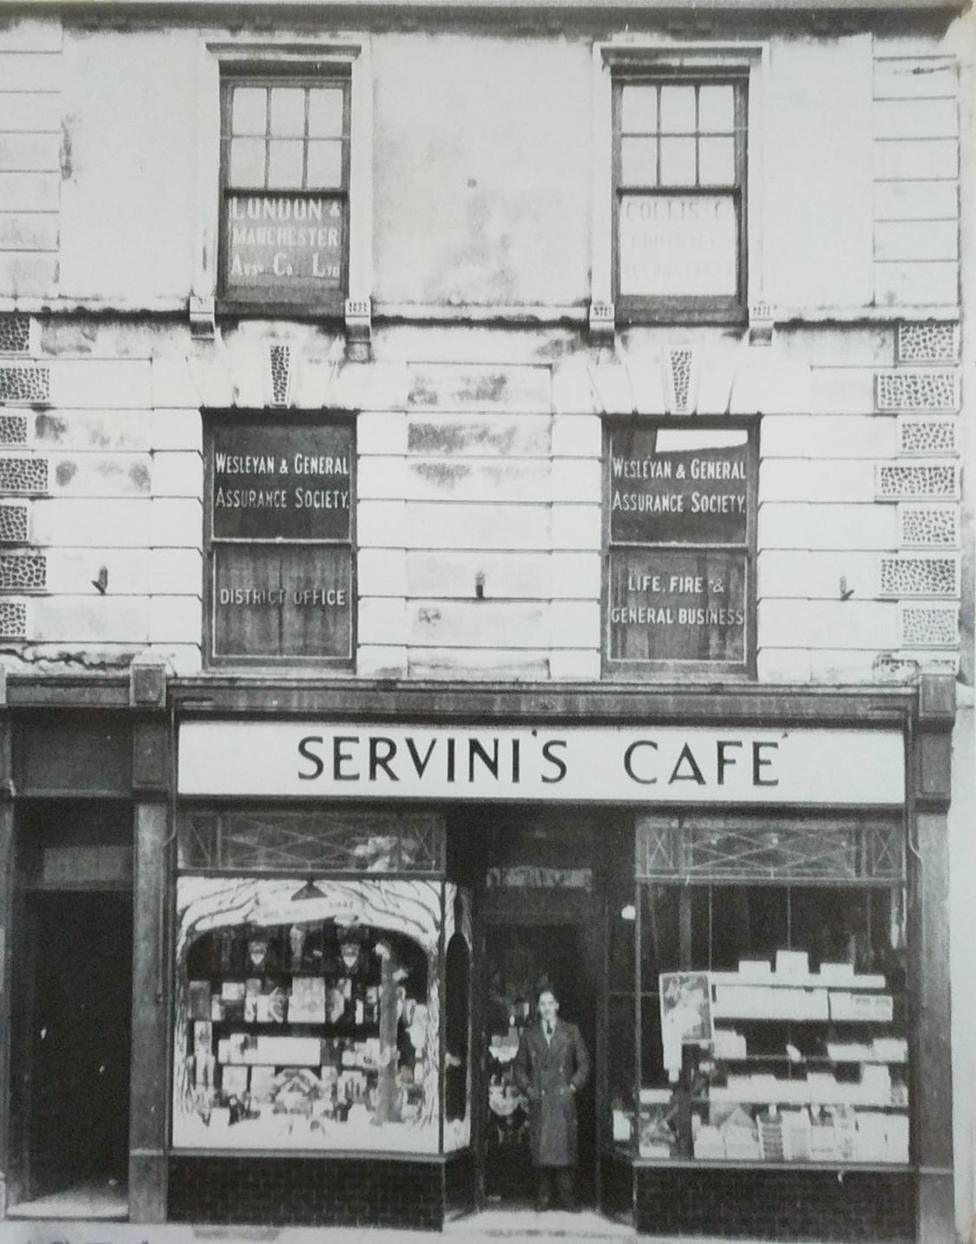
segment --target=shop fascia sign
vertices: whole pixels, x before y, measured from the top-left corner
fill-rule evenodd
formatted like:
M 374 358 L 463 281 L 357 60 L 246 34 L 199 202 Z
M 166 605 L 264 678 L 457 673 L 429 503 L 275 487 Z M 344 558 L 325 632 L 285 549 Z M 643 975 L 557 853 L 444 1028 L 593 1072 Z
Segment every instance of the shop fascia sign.
M 199 722 L 182 723 L 179 742 L 179 792 L 186 796 L 558 801 L 563 802 L 818 804 L 895 806 L 904 802 L 905 766 L 902 733 L 892 729 L 605 726 L 396 726 L 359 722 Z

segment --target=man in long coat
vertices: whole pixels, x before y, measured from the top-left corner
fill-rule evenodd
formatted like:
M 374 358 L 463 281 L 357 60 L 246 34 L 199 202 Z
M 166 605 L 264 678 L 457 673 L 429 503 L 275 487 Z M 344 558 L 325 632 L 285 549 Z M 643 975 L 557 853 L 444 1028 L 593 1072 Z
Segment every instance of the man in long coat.
M 564 1208 L 576 1210 L 573 1174 L 577 1161 L 577 1095 L 587 1083 L 590 1070 L 589 1055 L 579 1030 L 575 1025 L 558 1019 L 559 1002 L 551 989 L 544 989 L 538 997 L 539 1022 L 531 1025 L 523 1032 L 516 1057 L 514 1072 L 516 1082 L 528 1099 L 530 1152 L 538 1177 L 537 1211 L 547 1208 L 551 1195 L 551 1178 L 555 1175 L 560 1201 Z

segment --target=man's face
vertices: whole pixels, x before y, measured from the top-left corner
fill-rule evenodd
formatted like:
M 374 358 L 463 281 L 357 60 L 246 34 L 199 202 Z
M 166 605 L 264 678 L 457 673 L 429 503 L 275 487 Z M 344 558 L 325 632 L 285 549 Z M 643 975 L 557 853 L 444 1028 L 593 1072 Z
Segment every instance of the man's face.
M 539 1012 L 543 1022 L 550 1023 L 554 1022 L 559 1009 L 559 1003 L 551 992 L 545 991 L 540 995 L 538 1005 Z

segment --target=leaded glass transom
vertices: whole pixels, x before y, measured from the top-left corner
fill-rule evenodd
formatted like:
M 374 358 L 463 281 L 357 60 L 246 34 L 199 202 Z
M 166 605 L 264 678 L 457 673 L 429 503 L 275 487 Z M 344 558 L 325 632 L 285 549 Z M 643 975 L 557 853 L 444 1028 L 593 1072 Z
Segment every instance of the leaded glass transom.
M 262 810 L 216 809 L 184 810 L 179 821 L 179 856 L 181 868 L 256 872 L 373 873 L 400 873 L 442 875 L 444 868 L 444 823 L 440 817 L 419 813 L 401 814 L 355 810 L 345 812 L 286 809 Z
M 852 819 L 791 820 L 784 816 L 757 818 L 643 818 L 638 821 L 636 868 L 637 878 L 659 880 L 670 879 L 710 881 L 732 880 L 861 882 L 900 880 L 905 872 L 903 833 L 896 821 L 856 821 Z

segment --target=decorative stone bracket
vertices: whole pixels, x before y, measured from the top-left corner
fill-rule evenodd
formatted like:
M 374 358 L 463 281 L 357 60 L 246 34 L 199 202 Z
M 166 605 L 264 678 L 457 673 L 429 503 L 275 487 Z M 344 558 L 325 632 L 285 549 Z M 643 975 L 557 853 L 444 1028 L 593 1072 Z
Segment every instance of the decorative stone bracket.
M 606 342 L 612 342 L 615 330 L 615 305 L 611 302 L 592 301 L 589 308 L 588 325 L 588 330 L 590 338 L 595 341 Z
M 346 299 L 344 306 L 344 314 L 348 356 L 351 361 L 360 362 L 369 361 L 371 354 L 371 299 Z

